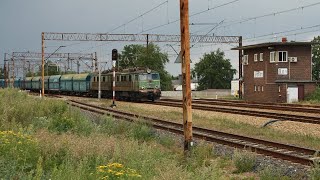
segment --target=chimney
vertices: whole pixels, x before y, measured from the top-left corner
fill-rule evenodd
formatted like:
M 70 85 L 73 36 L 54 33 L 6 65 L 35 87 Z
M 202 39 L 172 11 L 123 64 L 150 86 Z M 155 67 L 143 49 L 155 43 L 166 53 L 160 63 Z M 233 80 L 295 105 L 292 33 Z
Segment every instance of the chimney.
M 287 42 L 287 38 L 285 37 L 283 37 L 282 40 L 283 43 Z

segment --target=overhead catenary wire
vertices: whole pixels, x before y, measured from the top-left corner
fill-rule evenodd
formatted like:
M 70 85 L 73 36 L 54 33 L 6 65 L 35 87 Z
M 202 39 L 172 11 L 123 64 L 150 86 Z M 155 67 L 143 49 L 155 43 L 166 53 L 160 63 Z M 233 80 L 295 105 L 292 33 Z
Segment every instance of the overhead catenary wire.
M 169 0 L 165 1 L 149 10 L 136 17 L 132 19 L 127 22 L 120 25 L 110 31 L 109 32 L 109 33 L 114 31 L 120 28 L 121 27 L 125 26 L 130 23 L 140 18 L 156 9 L 164 4 L 168 3 L 168 1 Z
M 241 0 L 234 0 L 232 1 L 218 5 L 208 9 L 195 13 L 191 15 L 188 16 L 191 17 L 196 16 L 198 15 L 212 10 L 222 7 L 226 6 L 230 4 L 236 3 L 237 2 Z M 163 24 L 150 28 L 140 32 L 141 33 L 147 32 L 152 30 L 157 29 L 161 27 L 166 26 L 170 24 L 175 23 L 180 21 L 180 19 L 176 19 L 176 20 Z
M 319 2 L 311 4 L 302 6 L 301 6 L 294 8 L 284 10 L 280 11 L 274 12 L 269 13 L 257 16 L 245 18 L 244 19 L 229 21 L 230 22 L 225 22 L 226 25 L 218 27 L 221 28 L 231 26 L 237 24 L 239 24 L 253 20 L 255 20 L 271 16 L 274 16 L 282 14 L 299 10 L 304 9 L 315 6 L 320 5 L 320 2 Z
M 256 36 L 251 38 L 244 38 L 245 40 L 258 39 L 262 37 L 272 36 L 291 32 L 299 31 L 307 29 L 311 29 L 313 28 L 320 27 L 320 24 L 317 25 L 315 25 L 306 27 L 302 27 L 294 29 L 288 30 L 277 32 L 270 33 Z

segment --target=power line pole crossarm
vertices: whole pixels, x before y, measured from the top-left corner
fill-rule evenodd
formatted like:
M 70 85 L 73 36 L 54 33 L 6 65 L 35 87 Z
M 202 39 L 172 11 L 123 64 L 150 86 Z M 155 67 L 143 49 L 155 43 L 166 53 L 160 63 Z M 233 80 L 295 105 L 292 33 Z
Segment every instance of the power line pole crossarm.
M 190 69 L 190 43 L 189 20 L 189 5 L 188 0 L 180 0 L 180 18 L 181 40 L 181 44 L 182 64 L 181 62 L 182 73 L 183 83 L 182 81 L 183 99 L 183 116 L 184 138 L 185 138 L 184 145 L 184 150 L 189 152 L 193 144 L 192 139 L 193 138 L 192 131 L 192 104 L 191 100 Z

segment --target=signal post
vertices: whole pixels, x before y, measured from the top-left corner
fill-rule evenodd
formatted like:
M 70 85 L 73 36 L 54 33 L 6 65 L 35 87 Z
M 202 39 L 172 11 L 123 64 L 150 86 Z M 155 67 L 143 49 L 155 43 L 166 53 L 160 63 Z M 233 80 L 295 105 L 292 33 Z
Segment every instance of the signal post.
M 115 76 L 116 62 L 118 58 L 118 54 L 117 49 L 113 49 L 112 52 L 113 72 L 113 88 L 112 86 L 113 94 L 113 102 L 111 106 L 112 108 L 116 107 L 115 100 Z

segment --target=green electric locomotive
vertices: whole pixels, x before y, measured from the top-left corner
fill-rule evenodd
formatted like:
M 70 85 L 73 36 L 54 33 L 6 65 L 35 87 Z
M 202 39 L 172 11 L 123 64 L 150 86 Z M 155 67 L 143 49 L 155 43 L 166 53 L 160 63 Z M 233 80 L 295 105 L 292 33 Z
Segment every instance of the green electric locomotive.
M 160 77 L 159 73 L 150 70 L 145 68 L 132 68 L 128 69 L 124 69 L 115 73 L 115 93 L 116 99 L 125 100 L 138 101 L 151 100 L 153 101 L 159 99 L 161 95 L 160 84 Z M 113 74 L 112 70 L 107 72 L 102 72 L 100 81 L 101 97 L 112 98 L 113 92 Z M 91 77 L 91 88 L 90 93 L 94 96 L 98 96 L 98 88 L 99 78 L 98 73 L 94 73 Z

